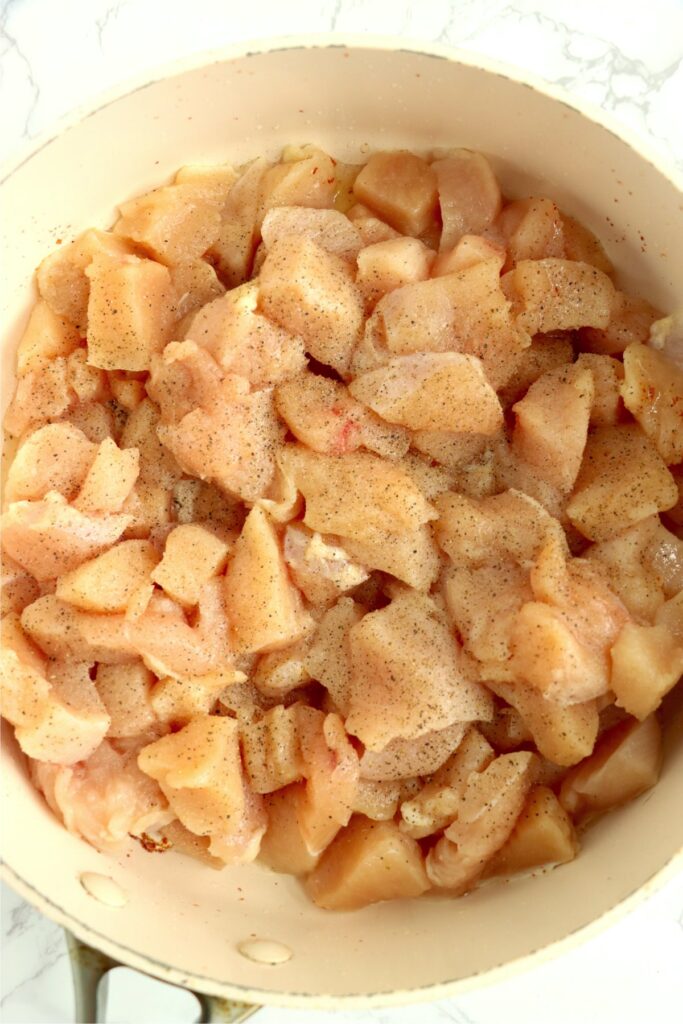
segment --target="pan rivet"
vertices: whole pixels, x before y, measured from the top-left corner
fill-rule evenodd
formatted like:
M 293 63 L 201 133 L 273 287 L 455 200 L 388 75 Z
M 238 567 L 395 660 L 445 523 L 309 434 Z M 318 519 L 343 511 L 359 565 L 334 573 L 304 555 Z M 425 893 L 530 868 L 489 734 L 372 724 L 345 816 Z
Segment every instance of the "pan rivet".
M 292 956 L 292 951 L 283 944 L 272 940 L 260 939 L 249 939 L 238 944 L 238 950 L 242 956 L 257 963 L 267 965 L 277 965 L 287 962 Z
M 128 896 L 118 883 L 108 876 L 92 872 L 85 872 L 80 875 L 81 884 L 88 894 L 101 903 L 107 906 L 117 908 L 124 907 L 128 901 Z

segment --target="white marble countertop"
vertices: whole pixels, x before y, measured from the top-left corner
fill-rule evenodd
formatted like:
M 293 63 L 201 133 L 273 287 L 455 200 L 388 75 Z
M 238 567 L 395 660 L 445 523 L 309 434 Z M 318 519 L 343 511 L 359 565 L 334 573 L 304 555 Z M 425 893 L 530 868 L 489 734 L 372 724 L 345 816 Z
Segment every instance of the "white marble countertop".
M 258 36 L 330 31 L 391 33 L 444 42 L 521 65 L 610 111 L 636 131 L 649 137 L 662 153 L 683 167 L 683 5 L 680 0 L 648 0 L 647 4 L 625 5 L 619 0 L 422 0 L 420 4 L 404 0 L 253 0 L 240 4 L 226 0 L 192 0 L 192 4 L 147 0 L 0 0 L 0 158 L 10 155 L 20 142 L 50 127 L 58 117 L 112 85 L 176 57 Z M 432 1024 L 449 1020 L 463 1024 L 631 1024 L 679 1024 L 683 994 L 683 877 L 679 877 L 618 925 L 568 955 L 517 978 L 452 1001 L 375 1013 L 306 1013 L 306 1024 L 337 1021 L 385 1024 Z M 1 1017 L 6 1024 L 56 1024 L 74 1020 L 69 972 L 62 931 L 5 887 L 2 891 L 2 930 Z M 121 969 L 110 987 L 109 1021 L 174 1024 L 197 1016 L 190 996 Z M 269 1009 L 257 1015 L 261 1024 L 293 1024 L 304 1017 L 300 1012 Z

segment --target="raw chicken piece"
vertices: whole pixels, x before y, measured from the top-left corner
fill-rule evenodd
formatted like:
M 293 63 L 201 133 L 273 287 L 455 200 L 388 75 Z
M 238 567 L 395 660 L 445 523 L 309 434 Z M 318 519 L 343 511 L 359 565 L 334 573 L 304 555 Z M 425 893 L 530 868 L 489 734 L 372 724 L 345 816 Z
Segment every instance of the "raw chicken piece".
M 377 751 L 367 749 L 361 757 L 360 766 L 361 777 L 366 780 L 381 782 L 430 775 L 441 767 L 457 748 L 469 726 L 464 722 L 457 722 L 445 728 L 427 733 L 415 739 L 394 739 L 384 749 Z
M 45 594 L 24 609 L 21 617 L 23 629 L 48 656 L 53 658 L 90 662 L 100 661 L 109 664 L 124 663 L 134 659 L 136 652 L 130 636 L 127 621 L 124 615 L 105 615 L 81 611 L 60 600 L 53 594 Z
M 142 662 L 142 660 L 116 665 L 98 664 L 94 683 L 110 718 L 108 737 L 127 738 L 141 735 L 158 726 L 158 720 L 150 699 L 155 678 Z
M 590 352 L 612 355 L 619 355 L 632 343 L 647 343 L 651 326 L 657 321 L 662 314 L 645 300 L 631 296 L 619 291 L 615 291 L 611 301 L 609 318 L 607 324 L 590 326 L 581 331 L 581 346 Z
M 503 235 L 508 253 L 506 270 L 512 269 L 516 263 L 525 260 L 538 260 L 550 257 L 562 259 L 565 255 L 563 221 L 560 210 L 552 200 L 545 198 L 529 198 L 508 203 L 498 219 L 497 226 Z
M 230 494 L 236 495 L 246 501 L 254 501 L 265 495 L 275 470 L 275 454 L 284 434 L 274 410 L 272 390 L 265 390 L 249 393 L 248 383 L 241 377 L 227 375 L 221 384 L 219 396 L 209 410 L 197 407 L 187 414 L 176 424 L 159 425 L 158 435 L 162 443 L 167 446 L 185 471 L 204 480 L 214 482 Z
M 576 764 L 592 752 L 598 734 L 599 718 L 596 700 L 564 706 L 545 698 L 539 690 L 518 682 L 487 679 L 486 686 L 517 710 L 531 733 L 535 744 L 541 754 L 555 764 L 565 766 Z
M 261 270 L 259 290 L 261 307 L 264 313 L 276 323 L 303 338 L 306 349 L 314 358 L 343 374 L 348 371 L 352 351 L 359 338 L 363 322 L 363 303 L 351 269 L 345 260 L 326 251 L 307 237 L 281 237 L 269 250 Z
M 326 542 L 322 536 L 299 524 L 292 524 L 286 528 L 284 536 L 284 558 L 294 582 L 312 605 L 330 605 L 342 594 L 366 580 L 370 574 L 367 568 L 351 560 L 343 548 Z
M 216 264 L 220 277 L 229 288 L 239 285 L 249 276 L 258 239 L 258 225 L 263 175 L 270 165 L 262 158 L 258 158 L 247 165 L 230 189 L 221 212 L 221 223 L 218 236 L 208 253 L 209 258 Z
M 119 753 L 111 743 L 105 740 L 85 762 L 71 767 L 35 762 L 31 762 L 31 772 L 34 783 L 43 792 L 50 807 L 72 833 L 81 837 L 98 849 L 105 851 L 118 848 L 130 835 L 137 836 L 163 826 L 175 817 L 157 784 L 137 768 L 135 748 Z
M 654 446 L 636 423 L 599 428 L 589 436 L 573 495 L 567 505 L 567 515 L 575 527 L 585 536 L 594 541 L 607 540 L 646 517 L 674 506 L 679 498 L 675 481 Z
M 349 640 L 350 629 L 361 621 L 366 609 L 351 598 L 343 597 L 323 615 L 312 640 L 311 645 L 305 657 L 305 665 L 310 677 L 320 682 L 327 690 L 336 706 L 343 715 L 347 715 L 351 696 L 352 677 L 351 650 Z
M 296 783 L 265 796 L 264 802 L 268 818 L 268 827 L 262 840 L 258 859 L 275 872 L 299 876 L 308 874 L 316 865 L 320 855 L 310 853 L 304 843 L 298 818 L 298 812 L 305 795 L 303 783 Z
M 216 240 L 221 224 L 220 205 L 224 197 L 219 198 L 206 189 L 189 182 L 163 186 L 119 205 L 120 216 L 114 227 L 115 235 L 131 240 L 152 258 L 169 266 L 201 257 Z
M 564 494 L 571 491 L 579 472 L 586 443 L 589 421 L 594 395 L 593 374 L 587 369 L 572 365 L 547 371 L 531 385 L 524 398 L 513 406 L 516 418 L 512 444 L 513 453 L 520 460 L 529 464 L 544 479 Z
M 620 361 L 608 355 L 582 353 L 576 361 L 576 366 L 590 371 L 593 377 L 594 391 L 590 417 L 590 426 L 615 425 L 623 415 L 623 405 L 621 390 L 624 374 L 624 367 Z
M 429 885 L 420 848 L 416 842 L 399 831 L 395 823 L 390 821 L 371 821 L 359 815 L 339 834 L 308 877 L 306 885 L 310 897 L 317 906 L 332 910 L 352 910 L 385 900 L 415 898 L 427 891 Z
M 278 537 L 272 522 L 262 508 L 255 507 L 248 515 L 241 534 L 234 547 L 224 580 L 227 613 L 235 649 L 242 653 L 265 652 L 278 650 L 298 640 L 312 625 L 310 618 L 304 611 L 300 595 L 290 580 Z
M 476 234 L 465 234 L 458 241 L 452 249 L 443 248 L 433 264 L 431 271 L 431 277 L 438 277 L 468 269 L 478 263 L 489 260 L 493 261 L 500 270 L 504 265 L 506 256 L 505 249 L 496 242 Z
M 21 501 L 12 503 L 0 519 L 3 549 L 38 580 L 52 579 L 75 568 L 84 561 L 102 552 L 119 538 L 133 518 L 127 514 L 87 515 L 70 506 L 58 492 L 50 491 L 41 502 Z
M 444 595 L 448 612 L 466 650 L 479 661 L 485 663 L 489 671 L 493 671 L 493 665 L 504 666 L 509 662 L 512 652 L 512 637 L 518 615 L 523 606 L 533 595 L 528 580 L 528 573 L 511 561 L 501 561 L 476 567 L 452 567 L 444 576 Z
M 465 234 L 480 234 L 493 223 L 501 207 L 501 195 L 499 186 L 489 162 L 483 155 L 466 149 L 457 149 L 449 156 L 434 161 L 432 167 L 437 179 L 440 209 L 443 223 L 440 245 L 440 251 L 451 249 Z
M 404 234 L 418 236 L 428 229 L 435 219 L 438 201 L 436 174 L 426 161 L 411 153 L 401 150 L 373 154 L 361 170 L 354 183 L 354 193 L 357 199 L 374 210 L 393 227 Z
M 85 270 L 90 283 L 90 292 L 88 302 L 88 361 L 90 365 L 104 369 L 140 371 L 148 370 L 153 355 L 162 350 L 170 335 L 173 319 L 173 290 L 170 274 L 166 267 L 151 260 L 130 256 L 96 256 Z
M 45 366 L 31 371 L 18 378 L 14 394 L 5 414 L 3 422 L 4 429 L 13 437 L 21 437 L 31 429 L 35 430 L 51 420 L 60 418 L 68 413 L 74 402 L 75 396 L 69 385 L 66 359 L 58 357 Z
M 502 411 L 497 396 L 485 377 L 480 360 L 475 357 L 453 352 L 402 355 L 392 359 L 383 367 L 356 377 L 349 386 L 350 393 L 384 419 L 416 431 L 444 431 L 485 434 L 495 434 L 503 424 Z
M 179 731 L 164 737 L 143 748 L 138 755 L 138 765 L 145 774 L 158 781 L 175 814 L 188 829 L 196 834 L 210 837 L 210 852 L 229 863 L 242 863 L 255 859 L 266 822 L 261 800 L 251 793 L 245 780 L 240 760 L 238 723 L 230 718 L 205 715 L 196 717 Z
M 251 683 L 264 695 L 270 698 L 283 699 L 288 693 L 309 682 L 312 678 L 306 664 L 311 642 L 311 634 L 279 651 L 270 652 L 259 657 L 250 676 Z
M 644 432 L 653 443 L 667 465 L 679 464 L 683 459 L 683 370 L 662 354 L 644 345 L 632 344 L 624 351 L 623 360 L 625 377 L 620 390 L 626 407 L 640 424 Z
M 562 213 L 562 231 L 564 246 L 564 254 L 568 260 L 583 262 L 593 265 L 608 275 L 613 273 L 612 265 L 597 237 L 584 225 L 571 216 Z
M 414 528 L 434 518 L 434 511 L 410 478 L 396 465 L 369 453 L 357 452 L 335 457 L 311 452 L 300 446 L 288 445 L 284 453 L 286 464 L 306 502 L 304 522 L 311 529 L 324 533 L 362 537 L 366 527 L 371 526 L 401 534 L 404 530 Z
M 303 775 L 304 763 L 301 755 L 298 723 L 303 705 L 294 704 L 286 708 L 279 704 L 268 710 L 258 721 L 240 723 L 240 740 L 243 763 L 249 784 L 255 793 L 264 794 L 273 792 L 301 779 Z
M 425 784 L 421 786 L 418 792 L 402 802 L 400 827 L 402 832 L 416 839 L 423 838 L 441 830 L 453 822 L 457 815 L 468 782 L 473 773 L 484 771 L 496 756 L 494 750 L 482 734 L 474 727 L 470 726 L 453 754 Z
M 88 515 L 121 512 L 137 480 L 139 473 L 139 452 L 134 448 L 120 449 L 111 438 L 106 438 L 100 444 L 91 465 L 73 502 L 73 508 Z
M 40 596 L 40 586 L 30 573 L 9 557 L 5 555 L 0 566 L 0 615 L 5 616 L 11 613 L 18 613 Z
M 622 603 L 587 562 L 577 559 L 565 560 L 565 553 L 550 543 L 540 554 L 531 574 L 531 584 L 536 600 L 525 604 L 517 616 L 512 638 L 513 666 L 518 678 L 541 690 L 546 697 L 563 704 L 582 703 L 607 693 L 610 683 L 610 649 L 630 616 Z
M 299 207 L 321 209 L 332 207 L 337 186 L 336 173 L 337 162 L 321 149 L 311 144 L 300 146 L 285 146 L 282 151 L 280 162 L 269 168 L 264 175 L 261 192 L 261 212 L 274 207 Z
M 303 340 L 270 320 L 258 311 L 259 287 L 258 282 L 252 281 L 238 287 L 202 307 L 194 316 L 185 331 L 185 338 L 208 350 L 225 372 L 237 374 L 247 379 L 254 388 L 266 387 L 289 378 L 302 370 L 306 364 Z
M 473 773 L 467 783 L 456 820 L 447 828 L 444 835 L 428 855 L 426 863 L 427 874 L 433 885 L 458 894 L 470 888 L 481 874 L 486 863 L 507 841 L 523 808 L 525 800 L 533 782 L 537 759 L 533 753 L 520 752 L 498 756 L 484 771 Z
M 55 313 L 44 299 L 39 299 L 31 311 L 27 325 L 19 341 L 16 354 L 17 364 L 17 376 L 47 368 L 53 360 L 59 357 L 66 357 L 77 348 L 81 340 L 78 330 L 66 318 Z
M 44 426 L 32 433 L 19 447 L 8 471 L 5 487 L 5 500 L 9 503 L 20 500 L 40 500 L 50 491 L 57 491 L 69 501 L 73 498 L 82 484 L 95 456 L 97 448 L 82 431 L 68 423 L 55 423 Z
M 357 271 L 356 282 L 364 297 L 368 307 L 373 307 L 381 297 L 391 291 L 408 283 L 425 280 L 429 277 L 434 257 L 430 249 L 417 239 L 401 237 L 376 242 L 361 249 L 357 256 Z
M 360 234 L 351 221 L 342 213 L 337 210 L 325 209 L 313 209 L 297 206 L 279 206 L 269 210 L 264 218 L 261 231 L 264 244 L 268 250 L 283 237 L 292 236 L 306 237 L 317 243 L 324 251 L 349 259 L 355 259 L 363 245 Z
M 306 372 L 279 385 L 275 391 L 275 405 L 280 416 L 297 439 L 314 451 L 335 455 L 342 455 L 364 447 L 386 458 L 395 459 L 406 455 L 410 442 L 409 435 L 400 427 L 386 423 L 358 401 L 342 383 Z
M 87 759 L 97 748 L 107 733 L 110 723 L 110 718 L 89 674 L 90 663 L 56 661 L 48 665 L 48 678 L 50 686 L 44 714 L 39 721 L 25 725 L 17 725 L 15 732 L 16 738 L 22 750 L 33 759 L 68 765 Z
M 221 671 L 227 674 L 226 684 L 233 679 L 233 656 L 229 636 L 229 624 L 223 592 L 223 579 L 213 578 L 204 585 L 199 596 L 197 620 L 193 628 L 186 622 L 179 606 L 167 599 L 163 605 L 151 601 L 144 613 L 136 619 L 128 620 L 127 634 L 133 647 L 140 655 L 145 663 L 156 675 L 183 678 Z
M 566 546 L 561 526 L 536 500 L 519 491 L 508 491 L 478 500 L 453 492 L 446 492 L 434 501 L 440 516 L 435 530 L 439 544 L 455 565 L 473 567 L 513 560 L 523 568 L 530 569 L 542 547 L 553 539 L 561 549 Z
M 130 243 L 108 232 L 90 228 L 69 244 L 61 246 L 41 262 L 37 272 L 38 291 L 56 315 L 68 319 L 83 335 L 87 327 L 87 311 L 90 286 L 86 271 L 95 257 L 119 258 L 133 252 Z
M 156 549 L 148 540 L 126 540 L 119 543 L 95 558 L 83 563 L 75 569 L 62 575 L 57 582 L 55 593 L 58 598 L 86 611 L 97 612 L 125 612 L 140 587 L 150 582 L 151 574 L 159 559 Z
M 630 720 L 623 722 L 603 735 L 592 755 L 576 767 L 565 777 L 560 790 L 560 803 L 574 818 L 581 822 L 632 799 L 656 784 L 660 774 L 662 758 L 662 735 L 656 716 L 652 715 L 641 722 Z
M 325 715 L 312 708 L 304 706 L 299 709 L 298 725 L 303 771 L 306 782 L 305 790 L 298 809 L 298 820 L 305 846 L 312 855 L 318 854 L 326 848 L 342 826 L 346 825 L 350 819 L 359 776 L 358 755 L 348 739 L 341 718 L 335 714 Z
M 554 258 L 536 260 L 523 260 L 511 271 L 503 276 L 502 285 L 504 292 L 513 301 L 513 310 L 519 326 L 531 334 L 553 331 L 592 327 L 604 329 L 608 325 L 612 312 L 615 291 L 611 280 L 601 271 L 589 264 Z
M 382 751 L 394 738 L 414 739 L 456 723 L 491 717 L 491 705 L 489 696 L 470 676 L 459 645 L 432 599 L 416 592 L 409 591 L 381 610 L 367 614 L 349 633 L 352 670 L 347 730 L 359 737 L 366 747 L 373 751 Z M 405 639 L 409 635 L 411 643 L 406 646 Z

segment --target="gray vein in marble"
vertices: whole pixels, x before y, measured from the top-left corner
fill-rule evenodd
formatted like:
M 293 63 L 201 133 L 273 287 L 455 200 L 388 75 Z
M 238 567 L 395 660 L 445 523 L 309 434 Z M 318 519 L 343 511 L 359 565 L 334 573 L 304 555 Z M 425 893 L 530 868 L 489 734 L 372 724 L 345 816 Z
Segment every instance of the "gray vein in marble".
M 13 986 L 3 993 L 0 999 L 0 1008 L 13 998 L 18 992 L 35 981 L 67 955 L 64 933 L 59 926 L 51 924 L 49 930 L 44 928 L 38 933 L 43 940 L 38 960 L 39 966 L 29 975 L 22 978 Z
M 107 7 L 101 15 L 95 19 L 95 25 L 99 49 L 103 51 L 103 35 L 109 24 L 117 19 L 123 7 L 127 5 L 126 0 L 120 0 Z
M 29 135 L 31 130 L 31 120 L 40 98 L 40 88 L 36 80 L 31 63 L 24 52 L 17 39 L 12 33 L 9 26 L 10 16 L 13 9 L 16 5 L 15 0 L 7 0 L 0 8 L 0 37 L 3 47 L 1 55 L 4 63 L 8 53 L 13 52 L 24 67 L 26 80 L 29 86 L 31 98 L 26 110 L 22 135 Z

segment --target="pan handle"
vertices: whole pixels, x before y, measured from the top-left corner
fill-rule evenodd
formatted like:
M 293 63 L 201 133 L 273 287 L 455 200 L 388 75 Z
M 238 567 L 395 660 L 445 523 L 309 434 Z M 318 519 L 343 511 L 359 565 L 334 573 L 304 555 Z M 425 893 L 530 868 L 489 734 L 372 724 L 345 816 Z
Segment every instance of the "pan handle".
M 108 972 L 122 964 L 84 943 L 66 930 L 66 940 L 71 964 L 75 1001 L 75 1024 L 101 1024 L 104 1020 L 107 994 Z M 238 1024 L 255 1014 L 260 1007 L 220 998 L 191 990 L 198 1000 L 201 1010 L 198 1024 Z

